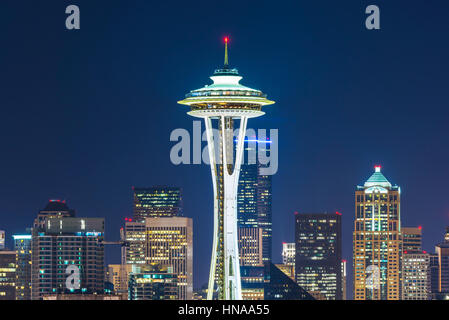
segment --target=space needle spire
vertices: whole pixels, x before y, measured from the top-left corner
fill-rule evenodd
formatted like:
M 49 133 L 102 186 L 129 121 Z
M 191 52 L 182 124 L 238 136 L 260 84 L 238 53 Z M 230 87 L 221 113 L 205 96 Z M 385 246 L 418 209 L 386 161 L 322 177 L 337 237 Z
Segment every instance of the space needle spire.
M 213 243 L 209 279 L 207 300 L 211 300 L 215 298 L 222 300 L 241 300 L 242 296 L 237 231 L 237 194 L 240 170 L 244 149 L 244 144 L 248 119 L 258 117 L 265 114 L 262 110 L 263 106 L 274 104 L 275 102 L 267 99 L 265 94 L 261 91 L 244 86 L 239 83 L 242 78 L 236 69 L 229 68 L 228 53 L 228 47 L 229 37 L 224 37 L 225 51 L 224 68 L 216 70 L 210 78 L 213 83 L 202 88 L 190 91 L 183 100 L 177 102 L 190 107 L 189 116 L 203 118 L 205 122 L 209 157 L 214 195 L 214 212 Z M 214 127 L 218 129 L 218 134 L 214 137 Z M 234 134 L 234 128 L 239 130 Z
M 224 64 L 224 68 L 228 68 L 229 67 L 228 56 L 228 47 L 229 37 L 226 36 L 224 39 L 225 45 L 225 49 Z

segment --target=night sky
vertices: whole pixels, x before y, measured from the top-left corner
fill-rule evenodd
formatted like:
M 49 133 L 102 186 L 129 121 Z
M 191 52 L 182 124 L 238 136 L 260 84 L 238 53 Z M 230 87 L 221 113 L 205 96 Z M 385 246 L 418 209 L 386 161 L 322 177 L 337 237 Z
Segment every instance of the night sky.
M 170 161 L 170 132 L 178 127 L 192 131 L 192 118 L 186 114 L 187 107 L 176 104 L 189 91 L 210 83 L 208 78 L 223 61 L 223 36 L 230 35 L 230 62 L 243 76 L 242 84 L 262 90 L 278 103 L 266 108 L 266 116 L 248 121 L 251 128 L 279 129 L 279 170 L 273 179 L 273 258 L 279 262 L 282 242 L 294 240 L 294 212 L 343 212 L 343 255 L 351 265 L 355 186 L 364 182 L 372 173 L 374 164 L 382 164 L 385 177 L 402 188 L 402 226 L 423 226 L 424 249 L 433 252 L 433 245 L 442 240 L 445 226 L 449 224 L 448 80 L 449 71 L 448 18 L 449 4 L 445 1 L 266 1 L 80 1 L 33 1 L 1 0 L 0 5 L 0 148 L 0 229 L 5 229 L 8 236 L 25 230 L 50 198 L 66 199 L 78 216 L 105 217 L 107 240 L 117 240 L 124 218 L 132 214 L 132 186 L 172 185 L 184 188 L 184 214 L 194 219 L 194 248 L 195 288 L 205 284 L 208 277 L 212 238 L 212 188 L 209 168 L 205 165 L 173 165 Z M 81 12 L 81 31 L 70 31 L 65 28 L 65 7 L 71 4 L 79 5 Z M 365 8 L 370 4 L 379 5 L 381 12 L 381 31 L 368 31 L 365 27 Z M 119 263 L 119 248 L 107 250 L 107 263 Z M 352 277 L 348 278 L 348 290 L 352 291 Z

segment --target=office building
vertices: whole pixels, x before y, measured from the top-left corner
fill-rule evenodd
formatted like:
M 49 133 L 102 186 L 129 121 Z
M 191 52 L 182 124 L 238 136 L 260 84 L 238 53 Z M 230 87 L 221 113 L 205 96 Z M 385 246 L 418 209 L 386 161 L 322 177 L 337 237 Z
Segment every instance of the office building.
M 10 251 L 2 250 L 0 253 L 0 300 L 16 300 L 16 287 L 15 283 L 16 279 L 16 251 Z
M 354 300 L 399 300 L 401 293 L 401 284 L 400 280 L 402 251 L 400 209 L 400 188 L 391 184 L 381 172 L 381 167 L 376 165 L 374 173 L 362 186 L 358 186 L 355 193 L 355 215 L 353 239 L 354 278 Z
M 249 163 L 241 165 L 240 176 L 237 195 L 237 215 L 239 228 L 260 228 L 262 233 L 261 249 L 263 262 L 271 261 L 272 253 L 272 175 L 263 175 L 260 170 L 263 166 L 255 160 L 254 164 Z M 253 137 L 245 141 L 245 150 L 249 152 L 257 147 L 259 152 L 265 152 L 267 143 L 268 145 L 272 141 L 261 141 L 257 140 Z
M 146 232 L 145 223 L 133 221 L 132 219 L 125 218 L 125 227 L 124 231 L 125 241 L 127 244 L 123 252 L 124 256 L 122 260 L 124 260 L 126 264 L 146 264 L 146 245 L 147 247 L 146 238 Z
M 257 159 L 257 148 L 261 151 L 265 152 L 266 146 L 271 141 L 259 141 L 254 136 L 245 140 L 245 149 L 248 153 L 248 163 L 241 165 L 237 196 L 237 210 L 238 228 L 258 228 L 262 234 L 259 251 L 261 252 L 263 261 L 271 261 L 272 221 L 271 209 L 272 203 L 272 177 L 268 175 L 263 175 L 260 170 L 261 166 Z M 245 254 L 246 250 L 241 247 L 241 242 L 239 237 L 239 248 L 240 254 Z M 242 262 L 248 259 L 240 257 Z
M 238 228 L 238 236 L 239 250 L 240 266 L 263 266 L 262 245 L 263 230 L 260 228 L 255 228 L 250 227 L 246 228 Z
M 237 219 L 238 227 L 250 228 L 248 227 L 259 228 L 259 222 L 257 202 L 258 194 L 258 186 L 259 172 L 257 163 L 252 164 L 243 164 L 241 165 L 237 196 Z M 251 148 L 247 146 L 244 150 L 256 150 L 255 146 Z M 250 144 L 245 141 L 245 146 Z
M 135 265 L 129 274 L 128 297 L 129 300 L 179 300 L 179 290 L 177 274 L 173 273 L 172 267 L 161 267 L 157 265 Z
M 14 246 L 16 254 L 16 278 L 15 282 L 16 288 L 16 300 L 31 300 L 31 259 L 32 253 L 31 238 L 31 234 L 26 234 L 22 235 L 13 235 L 14 242 Z
M 402 258 L 402 300 L 428 300 L 430 297 L 430 287 L 429 270 L 430 258 L 428 252 L 418 251 L 404 251 Z
M 422 227 L 418 226 L 420 227 L 403 227 L 401 228 L 402 240 L 403 246 L 402 247 L 403 251 L 422 251 Z
M 41 300 L 44 295 L 69 293 L 102 294 L 104 290 L 105 271 L 104 266 L 104 218 L 53 217 L 48 217 L 43 219 L 41 224 L 32 230 L 32 257 L 31 280 L 32 285 L 31 296 L 33 300 Z M 76 274 L 80 275 L 77 280 Z
M 125 225 L 126 234 L 125 235 L 126 241 L 131 241 L 125 251 L 126 259 L 125 263 L 132 265 L 156 264 L 162 267 L 171 267 L 177 278 L 179 291 L 178 296 L 180 300 L 191 300 L 193 292 L 193 224 L 192 219 L 183 217 L 173 217 L 171 218 L 146 218 L 144 222 L 127 221 Z
M 264 264 L 272 261 L 272 175 L 260 175 L 259 173 L 257 196 L 257 208 L 258 212 L 259 226 L 262 230 L 262 238 L 263 236 L 262 245 L 262 252 Z
M 133 196 L 134 200 L 133 211 L 135 221 L 142 222 L 145 218 L 168 217 L 178 217 L 183 215 L 182 195 L 182 191 L 180 188 L 170 187 L 160 187 L 138 188 L 133 187 Z
M 342 282 L 341 267 L 342 254 L 341 237 L 341 214 L 337 212 L 332 214 L 324 213 L 295 213 L 295 241 L 296 245 L 295 268 L 295 275 L 297 284 L 310 293 L 322 297 L 327 300 L 342 300 L 342 290 L 341 286 Z

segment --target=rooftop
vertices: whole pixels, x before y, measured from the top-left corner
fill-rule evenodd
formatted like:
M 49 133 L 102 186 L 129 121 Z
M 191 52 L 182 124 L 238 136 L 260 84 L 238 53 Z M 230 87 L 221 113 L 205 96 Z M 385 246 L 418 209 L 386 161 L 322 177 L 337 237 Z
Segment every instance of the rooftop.
M 386 188 L 390 188 L 393 186 L 392 185 L 381 172 L 381 166 L 375 166 L 375 171 L 369 179 L 365 182 L 364 187 L 369 187 L 378 186 Z

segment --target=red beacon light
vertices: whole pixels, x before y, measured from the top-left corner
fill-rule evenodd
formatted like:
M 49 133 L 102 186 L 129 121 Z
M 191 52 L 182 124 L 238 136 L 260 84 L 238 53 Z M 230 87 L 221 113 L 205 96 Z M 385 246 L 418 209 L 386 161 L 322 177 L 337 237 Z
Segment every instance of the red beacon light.
M 224 42 L 227 44 L 229 41 L 229 37 L 227 36 L 225 37 L 224 38 Z
M 341 213 L 337 211 L 336 214 L 340 216 L 342 216 L 342 213 Z

